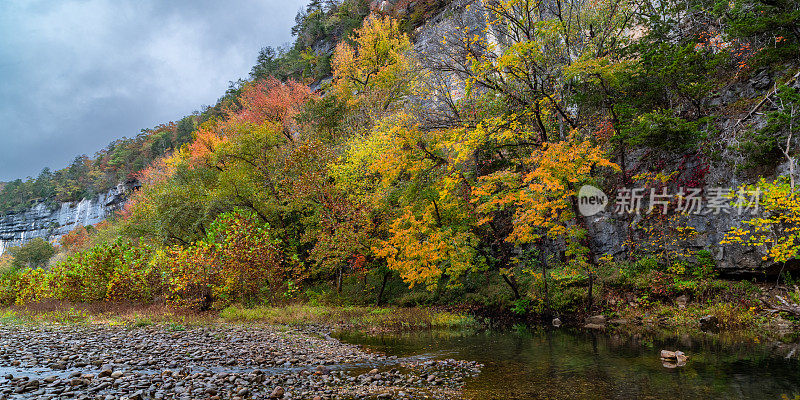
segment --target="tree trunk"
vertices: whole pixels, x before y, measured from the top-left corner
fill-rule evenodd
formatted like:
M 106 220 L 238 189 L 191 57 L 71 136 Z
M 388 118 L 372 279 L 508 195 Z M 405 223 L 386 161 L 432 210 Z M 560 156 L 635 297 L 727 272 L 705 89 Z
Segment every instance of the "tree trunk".
M 342 267 L 339 267 L 337 271 L 336 285 L 336 289 L 338 294 L 341 294 L 342 286 Z
M 545 253 L 543 247 L 540 251 L 540 261 L 542 274 L 544 294 L 544 308 L 546 315 L 550 315 L 549 296 L 548 284 L 547 275 L 547 261 Z
M 512 290 L 514 296 L 514 300 L 517 300 L 521 298 L 516 280 L 513 276 L 509 277 L 509 276 L 505 274 L 501 274 L 504 280 Z
M 593 286 L 594 274 L 591 272 L 589 272 L 589 278 L 588 299 L 588 309 L 591 309 L 593 305 Z
M 389 271 L 388 271 L 384 273 L 383 278 L 378 296 L 376 303 L 376 306 L 380 306 L 382 303 L 384 293 L 385 289 L 390 273 Z

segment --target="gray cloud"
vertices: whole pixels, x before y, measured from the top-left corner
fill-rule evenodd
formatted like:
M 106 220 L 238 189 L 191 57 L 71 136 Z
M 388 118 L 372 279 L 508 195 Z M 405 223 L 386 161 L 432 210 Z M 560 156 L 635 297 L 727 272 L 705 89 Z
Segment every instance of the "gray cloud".
M 182 117 L 206 104 L 213 104 L 232 81 L 246 77 L 261 47 L 281 45 L 289 41 L 295 14 L 308 0 L 176 1 L 158 0 L 136 1 L 104 0 L 68 1 L 46 0 L 5 0 L 0 3 L 0 181 L 36 175 L 43 167 L 62 168 L 79 154 L 92 154 L 114 139 L 135 135 L 142 129 Z

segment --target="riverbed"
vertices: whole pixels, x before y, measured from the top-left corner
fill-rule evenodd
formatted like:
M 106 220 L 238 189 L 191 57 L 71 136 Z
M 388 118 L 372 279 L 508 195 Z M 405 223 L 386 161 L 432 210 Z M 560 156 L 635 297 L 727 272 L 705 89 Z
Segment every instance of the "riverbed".
M 306 399 L 330 400 L 335 399 L 395 398 L 414 399 L 436 398 L 457 399 L 466 381 L 480 373 L 480 365 L 468 361 L 410 356 L 398 357 L 362 350 L 359 346 L 343 343 L 327 335 L 325 330 L 300 330 L 279 326 L 222 324 L 175 329 L 169 326 L 134 327 L 69 325 L 65 326 L 0 326 L 0 399 L 125 399 L 129 400 L 160 399 Z
M 500 331 L 425 331 L 406 333 L 331 332 L 325 327 L 288 328 L 283 326 L 222 324 L 175 329 L 170 326 L 126 327 L 102 326 L 0 326 L 0 399 L 59 398 L 96 399 L 243 399 L 258 398 L 309 399 L 505 399 L 775 399 L 794 399 L 800 392 L 800 363 L 797 345 L 759 342 L 723 334 L 681 335 L 620 335 L 602 331 L 521 327 Z M 690 357 L 684 367 L 660 361 L 659 354 L 662 349 L 683 351 Z

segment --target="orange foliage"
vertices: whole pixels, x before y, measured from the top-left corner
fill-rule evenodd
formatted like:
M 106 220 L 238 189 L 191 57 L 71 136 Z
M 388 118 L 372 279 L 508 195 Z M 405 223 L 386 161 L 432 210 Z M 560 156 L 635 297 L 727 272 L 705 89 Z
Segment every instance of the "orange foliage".
M 276 122 L 281 124 L 284 136 L 291 140 L 293 139 L 296 131 L 295 117 L 301 109 L 305 102 L 313 96 L 308 86 L 290 80 L 285 84 L 271 77 L 265 80 L 256 82 L 246 86 L 239 98 L 242 108 L 239 112 L 230 114 L 231 120 L 248 122 L 256 125 L 260 125 L 266 122 Z
M 85 226 L 78 226 L 60 238 L 60 242 L 61 246 L 67 251 L 72 252 L 80 250 L 85 248 L 88 246 L 90 239 L 89 234 Z

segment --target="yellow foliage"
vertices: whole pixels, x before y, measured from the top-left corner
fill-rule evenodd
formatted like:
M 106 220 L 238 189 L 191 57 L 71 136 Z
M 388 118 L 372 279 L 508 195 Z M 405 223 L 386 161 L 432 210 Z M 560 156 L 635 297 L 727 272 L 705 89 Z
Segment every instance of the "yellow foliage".
M 353 106 L 358 106 L 370 109 L 385 110 L 412 90 L 410 70 L 411 60 L 407 53 L 411 51 L 411 44 L 406 34 L 401 32 L 397 21 L 389 17 L 379 18 L 371 15 L 364 22 L 362 27 L 351 36 L 354 46 L 342 41 L 337 45 L 331 62 L 333 70 L 333 87 L 336 94 Z
M 477 239 L 467 231 L 460 231 L 452 227 L 443 227 L 438 224 L 432 210 L 426 210 L 420 218 L 414 215 L 411 208 L 407 207 L 404 213 L 392 222 L 389 229 L 390 239 L 380 242 L 380 246 L 373 249 L 376 256 L 385 258 L 389 267 L 399 272 L 404 281 L 411 285 L 422 284 L 431 289 L 435 287 L 443 274 L 453 277 L 475 269 L 473 249 Z
M 741 190 L 758 193 L 760 198 L 759 207 L 762 214 L 742 222 L 750 228 L 733 227 L 729 230 L 721 244 L 737 243 L 742 245 L 762 248 L 765 252 L 763 259 L 778 262 L 785 262 L 797 256 L 800 249 L 800 197 L 797 192 L 786 179 L 780 178 L 772 182 L 767 182 L 763 177 L 757 184 L 744 186 Z
M 593 167 L 603 167 L 619 171 L 618 166 L 606 158 L 601 148 L 587 141 L 577 139 L 573 132 L 573 139 L 554 143 L 546 143 L 525 160 L 526 172 L 502 171 L 482 177 L 472 192 L 473 198 L 479 212 L 486 214 L 499 209 L 509 208 L 514 210 L 513 232 L 507 240 L 518 244 L 533 243 L 545 235 L 551 238 L 576 237 L 581 234 L 571 224 L 576 218 L 573 201 L 580 187 L 591 180 L 591 172 Z

